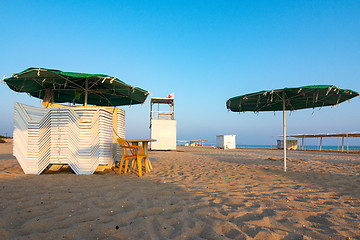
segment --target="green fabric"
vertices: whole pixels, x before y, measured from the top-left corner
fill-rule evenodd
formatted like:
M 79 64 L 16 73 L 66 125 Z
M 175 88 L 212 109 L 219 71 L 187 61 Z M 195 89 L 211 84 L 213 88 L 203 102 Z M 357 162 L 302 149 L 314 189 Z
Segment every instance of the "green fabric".
M 149 93 L 143 89 L 131 86 L 116 78 L 102 74 L 93 74 L 69 72 L 64 72 L 59 70 L 40 68 L 29 68 L 4 80 L 11 89 L 18 92 L 26 92 L 35 97 L 43 99 L 45 95 L 46 89 L 54 89 L 54 102 L 60 103 L 65 102 L 84 104 L 86 80 L 88 80 L 88 98 L 87 103 L 89 104 L 101 106 L 115 106 L 139 104 L 145 101 Z
M 358 93 L 351 90 L 338 88 L 332 85 L 312 85 L 310 86 L 306 86 L 294 88 L 288 88 L 264 91 L 234 97 L 229 99 L 226 104 L 228 109 L 235 112 L 256 111 L 254 112 L 265 111 L 283 111 L 283 99 L 285 95 L 285 110 L 294 110 L 319 107 L 335 105 L 360 95 Z

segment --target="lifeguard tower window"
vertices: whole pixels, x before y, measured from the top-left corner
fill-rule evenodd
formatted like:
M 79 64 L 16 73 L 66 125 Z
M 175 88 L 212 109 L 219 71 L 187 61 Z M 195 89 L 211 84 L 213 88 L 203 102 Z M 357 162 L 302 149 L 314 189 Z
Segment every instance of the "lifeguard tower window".
M 174 99 L 170 98 L 151 98 L 150 121 L 151 119 L 168 120 L 174 120 Z M 170 107 L 170 111 L 169 109 Z

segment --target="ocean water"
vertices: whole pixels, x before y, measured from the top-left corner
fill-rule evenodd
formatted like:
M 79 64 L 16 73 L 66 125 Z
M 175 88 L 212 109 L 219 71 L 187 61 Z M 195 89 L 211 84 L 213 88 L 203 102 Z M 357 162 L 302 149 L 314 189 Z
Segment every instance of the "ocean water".
M 277 145 L 235 145 L 238 147 L 247 147 L 252 148 L 250 147 L 257 148 L 277 148 Z M 322 146 L 322 150 L 338 150 L 338 146 Z M 349 146 L 349 150 L 352 151 L 360 151 L 360 146 Z M 305 146 L 304 149 L 319 149 L 319 147 L 314 145 L 308 145 L 310 146 Z M 348 150 L 347 149 L 347 146 L 344 146 L 344 151 Z M 342 148 L 342 146 L 339 146 L 339 150 L 343 149 Z
M 238 145 L 237 143 L 236 147 L 256 148 L 271 148 L 276 149 L 277 147 L 277 145 L 246 145 L 242 144 Z M 339 148 L 340 152 L 342 148 L 341 144 L 339 147 L 334 145 L 323 145 L 322 148 L 322 150 L 338 150 Z M 349 150 L 352 151 L 360 151 L 360 146 L 350 146 L 349 144 Z M 303 148 L 306 149 L 319 149 L 319 147 L 315 145 L 307 145 Z M 202 146 L 216 146 L 216 143 L 208 143 L 210 142 L 206 143 Z M 344 146 L 344 151 L 348 150 L 347 149 L 347 147 L 345 144 Z M 300 147 L 302 146 L 298 146 L 298 149 L 302 148 Z

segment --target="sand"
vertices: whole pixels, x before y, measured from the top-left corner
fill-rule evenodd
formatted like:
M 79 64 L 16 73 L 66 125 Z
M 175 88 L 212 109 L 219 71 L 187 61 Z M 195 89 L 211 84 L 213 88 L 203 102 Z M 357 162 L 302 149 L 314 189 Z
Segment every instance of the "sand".
M 282 150 L 246 149 L 224 150 L 207 147 L 178 147 L 178 151 L 164 152 L 149 152 L 154 170 L 140 178 L 133 174 L 117 175 L 116 169 L 91 175 L 75 175 L 68 167 L 56 172 L 45 172 L 40 175 L 25 175 L 16 160 L 12 155 L 12 143 L 0 144 L 0 239 L 360 239 L 360 154 L 289 151 L 288 171 L 283 173 Z

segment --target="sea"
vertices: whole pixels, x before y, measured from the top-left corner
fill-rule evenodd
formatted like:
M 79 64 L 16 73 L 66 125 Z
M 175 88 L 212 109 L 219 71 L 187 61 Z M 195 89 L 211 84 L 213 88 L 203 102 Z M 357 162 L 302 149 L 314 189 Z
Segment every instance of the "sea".
M 235 146 L 239 147 L 256 148 L 277 148 L 277 145 L 237 145 Z M 342 148 L 342 146 L 339 146 L 339 149 L 338 146 L 322 146 L 322 150 L 341 150 Z M 360 151 L 360 146 L 349 146 L 349 150 L 352 151 Z M 304 149 L 315 149 L 313 150 L 319 149 L 319 146 L 313 145 L 308 145 L 310 146 L 305 146 Z M 347 150 L 347 146 L 344 146 L 344 151 Z
M 271 149 L 277 148 L 277 145 L 236 145 L 236 147 L 256 148 L 273 148 Z M 342 148 L 341 144 L 338 149 L 338 145 L 334 146 L 329 146 L 323 145 L 322 148 L 322 150 L 341 150 Z M 307 145 L 303 148 L 305 149 L 309 149 L 314 150 L 319 149 L 319 146 L 313 145 Z M 360 146 L 349 146 L 349 150 L 352 151 L 360 151 Z M 211 144 L 204 144 L 204 146 L 214 146 L 217 144 L 213 144 L 209 143 Z M 348 150 L 347 149 L 347 147 L 345 144 L 344 146 L 344 151 Z

